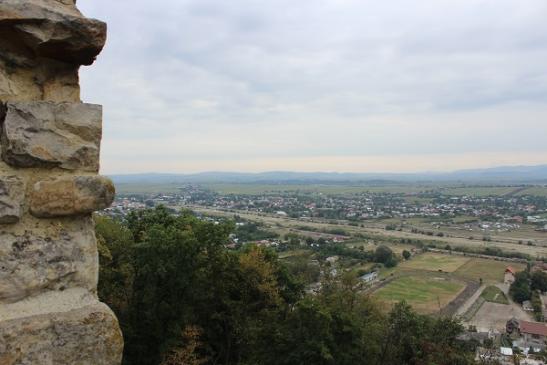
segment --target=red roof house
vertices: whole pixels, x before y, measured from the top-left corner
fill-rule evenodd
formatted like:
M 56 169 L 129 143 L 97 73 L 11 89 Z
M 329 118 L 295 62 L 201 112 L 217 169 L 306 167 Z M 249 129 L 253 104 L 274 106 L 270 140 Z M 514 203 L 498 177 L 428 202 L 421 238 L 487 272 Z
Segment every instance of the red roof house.
M 528 334 L 533 336 L 537 338 L 538 337 L 546 337 L 547 335 L 547 325 L 545 325 L 545 323 L 536 322 L 520 321 L 520 324 L 519 329 L 521 334 Z

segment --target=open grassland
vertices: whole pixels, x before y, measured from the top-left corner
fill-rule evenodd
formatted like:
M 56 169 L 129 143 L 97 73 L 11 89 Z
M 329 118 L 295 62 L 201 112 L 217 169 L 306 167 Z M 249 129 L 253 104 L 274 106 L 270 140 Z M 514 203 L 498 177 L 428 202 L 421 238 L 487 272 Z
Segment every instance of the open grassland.
M 495 286 L 489 286 L 485 288 L 481 294 L 481 297 L 485 299 L 488 302 L 503 304 L 509 304 L 509 302 L 502 290 Z
M 454 274 L 466 279 L 477 281 L 482 279 L 484 283 L 501 283 L 504 279 L 504 273 L 507 266 L 512 266 L 515 270 L 520 271 L 524 269 L 525 265 L 520 263 L 508 262 L 477 258 L 471 258 L 470 260 L 455 271 Z
M 141 183 L 118 183 L 115 185 L 117 194 L 161 194 L 170 194 L 180 192 L 180 188 L 184 187 L 184 184 L 166 183 L 151 184 Z
M 375 292 L 374 296 L 379 300 L 386 303 L 391 304 L 404 300 L 411 305 L 419 312 L 424 313 L 432 313 L 437 311 L 448 304 L 451 300 L 455 298 L 464 287 L 464 283 L 443 277 L 437 277 L 433 275 L 401 275 L 390 282 L 386 285 Z
M 487 196 L 491 196 L 514 195 L 518 196 L 529 195 L 547 197 L 547 186 L 532 186 L 526 187 L 504 186 L 470 186 L 472 187 L 464 186 L 454 187 L 440 188 L 441 192 L 446 195 L 463 196 L 463 195 L 480 197 Z
M 375 251 L 380 244 L 376 243 L 376 244 L 372 243 L 369 241 L 358 241 L 356 242 L 347 242 L 347 246 L 351 248 L 356 248 L 363 247 L 363 251 Z M 412 251 L 416 247 L 408 244 L 404 244 L 396 242 L 391 242 L 393 243 L 385 244 L 396 254 L 401 256 L 403 251 Z
M 406 202 L 427 203 L 431 198 L 419 197 L 413 194 L 426 192 L 437 191 L 447 195 L 461 196 L 465 195 L 472 196 L 497 196 L 514 194 L 519 196 L 526 195 L 547 196 L 547 186 L 530 186 L 526 188 L 510 186 L 462 186 L 439 183 L 435 184 L 402 184 L 370 185 L 357 183 L 353 184 L 343 184 L 339 183 L 327 184 L 282 183 L 278 184 L 246 183 L 192 183 L 223 194 L 253 195 L 290 192 L 334 194 L 355 194 L 367 192 L 376 193 L 409 194 L 405 197 Z M 119 194 L 139 194 L 172 193 L 177 192 L 189 183 L 179 182 L 148 183 L 142 182 L 133 182 L 129 183 L 117 183 L 116 188 Z
M 486 196 L 497 196 L 506 195 L 516 190 L 516 187 L 496 186 L 491 186 L 485 187 L 477 186 L 475 187 L 453 187 L 442 189 L 441 188 L 441 192 L 445 195 L 463 196 L 463 195 L 479 197 Z
M 302 256 L 309 257 L 311 254 L 309 250 L 299 249 L 295 250 L 293 250 L 281 252 L 278 253 L 278 257 L 281 259 L 285 259 L 293 257 Z
M 535 187 L 530 187 L 517 193 L 516 195 L 533 195 L 538 196 L 547 197 L 547 186 L 533 186 Z
M 449 255 L 430 253 L 426 253 L 424 254 L 416 255 L 409 260 L 401 264 L 401 267 L 409 269 L 432 271 L 454 272 L 455 271 L 470 260 L 470 258 L 457 255 Z
M 353 194 L 366 192 L 375 193 L 418 193 L 432 188 L 427 186 L 415 185 L 387 185 L 383 186 L 369 185 L 324 184 L 261 184 L 245 183 L 239 184 L 217 183 L 209 183 L 201 185 L 215 191 L 224 194 L 230 194 L 251 195 L 289 192 L 335 194 Z
M 357 194 L 366 192 L 373 193 L 414 194 L 429 191 L 433 191 L 437 190 L 446 195 L 463 196 L 461 195 L 478 196 L 494 196 L 509 195 L 514 192 L 517 195 L 532 195 L 547 196 L 547 187 L 539 186 L 534 186 L 524 189 L 512 186 L 452 186 L 414 184 L 390 185 L 342 184 L 271 184 L 249 183 L 207 183 L 201 185 L 219 193 L 226 194 L 252 195 L 291 192 L 308 193 L 339 194 Z M 430 202 L 430 198 L 425 198 L 414 196 L 408 196 L 404 198 L 409 202 L 424 203 Z

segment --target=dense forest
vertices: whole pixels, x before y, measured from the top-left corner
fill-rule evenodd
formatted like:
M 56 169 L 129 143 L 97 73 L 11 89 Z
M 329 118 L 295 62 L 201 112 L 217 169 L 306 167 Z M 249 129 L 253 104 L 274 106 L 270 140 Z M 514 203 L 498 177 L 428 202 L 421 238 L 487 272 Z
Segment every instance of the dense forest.
M 304 279 L 297 268 L 286 266 L 278 258 L 276 252 L 249 244 L 238 251 L 224 248 L 235 225 L 229 222 L 217 224 L 200 220 L 187 210 L 175 215 L 161 207 L 131 213 L 123 222 L 96 216 L 96 231 L 99 244 L 100 266 L 99 296 L 118 316 L 125 340 L 124 365 L 258 364 L 271 365 L 323 364 L 342 365 L 368 364 L 381 365 L 404 364 L 473 364 L 474 344 L 456 339 L 463 329 L 459 323 L 449 318 L 440 318 L 418 315 L 405 303 L 398 304 L 388 313 L 372 298 L 357 290 L 357 277 L 344 273 L 334 277 L 323 273 L 320 292 L 313 295 L 304 292 Z

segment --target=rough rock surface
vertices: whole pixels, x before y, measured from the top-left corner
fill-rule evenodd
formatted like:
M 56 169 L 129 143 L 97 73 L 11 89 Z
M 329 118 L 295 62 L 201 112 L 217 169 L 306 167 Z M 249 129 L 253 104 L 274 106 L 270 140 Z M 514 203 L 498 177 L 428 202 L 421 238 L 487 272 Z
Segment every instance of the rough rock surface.
M 0 364 L 5 365 L 25 364 L 48 365 L 68 364 L 81 365 L 112 365 L 120 363 L 123 344 L 123 340 L 115 316 L 103 303 L 97 303 L 64 312 L 53 312 L 46 314 L 4 321 L 0 327 Z
M 106 39 L 106 25 L 101 21 L 86 18 L 77 10 L 75 0 L 0 0 L 0 150 L 2 154 L 0 161 L 0 365 L 116 365 L 121 363 L 123 341 L 115 315 L 97 299 L 98 258 L 92 211 L 108 206 L 114 197 L 114 189 L 110 180 L 98 176 L 102 118 L 101 106 L 81 103 L 78 75 L 79 66 L 91 64 L 103 47 Z
M 0 233 L 0 303 L 11 303 L 48 290 L 64 290 L 71 287 L 82 287 L 94 292 L 97 284 L 98 264 L 96 241 L 92 230 L 84 229 L 70 232 L 60 229 L 56 235 L 52 234 L 45 237 L 41 235 L 30 232 L 20 235 L 5 233 Z
M 9 102 L 0 108 L 0 121 L 2 125 L 1 141 L 2 145 L 2 157 L 6 163 L 16 167 L 60 167 L 66 169 L 79 169 L 89 171 L 98 171 L 102 119 L 102 108 L 98 105 L 78 103 L 27 102 Z
M 23 199 L 23 195 L 24 185 L 21 179 L 20 179 L 15 176 L 0 176 L 0 224 L 6 224 L 17 223 L 20 219 L 22 211 L 21 210 L 21 202 Z
M 59 61 L 81 65 L 90 65 L 101 51 L 106 41 L 106 24 L 98 20 L 83 18 L 75 7 L 55 1 L 33 0 L 1 0 L 0 5 L 0 31 L 4 37 L 4 42 L 20 43 L 25 45 L 25 51 L 32 52 L 33 57 L 42 57 L 55 59 Z
M 40 181 L 35 184 L 30 198 L 30 211 L 34 216 L 43 218 L 61 216 L 87 214 L 97 210 L 103 209 L 111 205 L 115 195 L 115 189 L 111 180 L 101 176 L 78 176 L 74 177 L 63 177 L 44 181 Z
M 61 102 L 63 101 L 80 102 L 80 89 L 78 83 L 78 66 L 64 64 L 53 60 L 45 60 L 39 63 L 32 61 L 22 60 L 10 53 L 4 50 L 0 40 L 0 101 L 18 101 L 43 100 Z

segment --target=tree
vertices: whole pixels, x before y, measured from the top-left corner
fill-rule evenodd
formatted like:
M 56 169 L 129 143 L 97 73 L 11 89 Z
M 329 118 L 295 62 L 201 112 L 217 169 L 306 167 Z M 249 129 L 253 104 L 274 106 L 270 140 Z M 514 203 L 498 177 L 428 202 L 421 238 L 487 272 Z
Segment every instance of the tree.
M 161 365 L 199 365 L 206 364 L 209 360 L 206 356 L 200 355 L 199 351 L 204 345 L 200 338 L 203 332 L 199 327 L 193 326 L 187 326 L 182 333 L 182 339 L 185 344 L 172 350 L 171 350 L 162 362 Z
M 384 245 L 382 245 L 377 247 L 375 251 L 374 258 L 375 261 L 380 263 L 384 263 L 384 264 L 389 261 L 393 258 L 393 251 L 388 247 Z
M 542 271 L 537 271 L 532 274 L 531 279 L 531 289 L 534 290 L 538 290 L 542 292 L 546 292 L 547 290 L 547 273 L 546 273 Z
M 448 318 L 435 318 L 416 314 L 407 303 L 402 302 L 395 305 L 389 315 L 387 325 L 383 336 L 381 354 L 376 364 L 383 365 L 396 364 L 474 364 L 473 355 L 458 342 L 457 337 L 463 330 L 461 324 L 455 320 Z
M 106 217 L 95 216 L 95 229 L 100 262 L 99 273 L 98 294 L 102 301 L 108 303 L 110 307 L 117 315 L 124 333 L 128 330 L 125 326 L 131 299 L 134 276 L 134 272 L 132 262 L 132 258 L 134 251 L 134 243 L 132 235 L 128 228 L 120 222 Z
M 525 301 L 530 299 L 531 295 L 530 280 L 530 276 L 528 271 L 523 271 L 515 273 L 515 281 L 511 284 L 509 292 L 511 296 L 516 302 L 521 303 Z
M 404 250 L 402 253 L 403 258 L 406 260 L 410 259 L 411 255 L 411 254 L 408 250 Z

